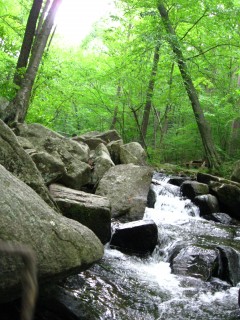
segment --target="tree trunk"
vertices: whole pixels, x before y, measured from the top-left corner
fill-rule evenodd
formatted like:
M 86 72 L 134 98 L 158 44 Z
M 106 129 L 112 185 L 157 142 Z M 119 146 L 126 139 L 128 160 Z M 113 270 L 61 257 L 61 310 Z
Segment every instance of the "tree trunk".
M 147 132 L 151 107 L 152 105 L 152 100 L 156 78 L 157 72 L 158 67 L 159 57 L 160 44 L 158 43 L 155 48 L 152 67 L 151 74 L 147 90 L 146 99 L 144 110 L 141 127 L 140 142 L 143 147 L 144 147 L 146 139 Z
M 21 85 L 22 73 L 20 69 L 22 68 L 26 68 L 27 66 L 31 50 L 34 37 L 36 29 L 37 22 L 39 17 L 42 5 L 43 0 L 34 0 L 28 19 L 22 44 L 18 60 L 14 77 L 14 83 L 19 86 Z
M 116 105 L 114 109 L 114 114 L 112 120 L 111 127 L 110 125 L 110 130 L 116 129 L 115 128 L 117 122 L 117 119 L 119 108 L 118 106 L 120 98 L 121 92 L 121 88 L 120 83 L 119 85 L 118 83 L 116 96 L 117 100 Z
M 210 168 L 218 169 L 220 165 L 220 159 L 215 147 L 212 137 L 210 128 L 204 116 L 204 114 L 199 101 L 197 93 L 188 70 L 187 65 L 180 48 L 180 44 L 176 34 L 173 28 L 169 19 L 167 11 L 162 1 L 158 1 L 158 10 L 160 14 L 166 31 L 168 35 L 168 40 L 177 59 L 178 64 L 185 87 L 192 106 L 195 117 L 198 127 L 202 141 L 205 152 L 206 157 L 208 161 Z
M 36 35 L 33 46 L 28 66 L 25 74 L 22 80 L 21 85 L 13 101 L 12 100 L 6 109 L 6 113 L 3 120 L 9 124 L 13 121 L 16 122 L 24 122 L 27 112 L 31 95 L 32 89 L 38 70 L 40 63 L 42 59 L 45 48 L 54 23 L 55 16 L 58 8 L 62 0 L 53 0 L 52 4 L 44 21 L 41 28 L 40 33 Z

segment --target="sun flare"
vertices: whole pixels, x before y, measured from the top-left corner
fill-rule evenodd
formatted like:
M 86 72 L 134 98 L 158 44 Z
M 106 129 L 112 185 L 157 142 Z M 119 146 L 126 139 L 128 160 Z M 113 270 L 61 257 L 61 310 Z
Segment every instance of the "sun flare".
M 57 34 L 63 38 L 63 41 L 73 45 L 80 43 L 83 38 L 90 32 L 93 24 L 110 11 L 111 7 L 113 4 L 113 0 L 63 0 L 62 4 L 58 11 L 56 19 L 57 29 Z

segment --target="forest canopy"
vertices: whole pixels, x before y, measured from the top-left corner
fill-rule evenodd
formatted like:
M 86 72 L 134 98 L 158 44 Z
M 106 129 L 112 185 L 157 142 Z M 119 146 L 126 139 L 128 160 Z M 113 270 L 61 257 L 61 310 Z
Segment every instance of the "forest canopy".
M 240 153 L 240 0 L 222 0 L 177 1 L 139 0 L 114 0 L 115 10 L 95 23 L 90 32 L 77 46 L 65 46 L 53 25 L 49 25 L 50 33 L 31 90 L 24 120 L 28 122 L 38 122 L 67 136 L 88 132 L 115 129 L 121 134 L 125 142 L 138 141 L 146 148 L 150 156 L 162 162 L 183 163 L 192 159 L 202 159 L 206 156 L 220 158 L 225 161 L 239 159 Z M 17 84 L 15 80 L 17 64 L 29 17 L 34 1 L 22 0 L 0 0 L 0 101 L 1 109 L 9 101 L 14 101 L 27 73 L 27 66 L 17 69 L 23 81 Z M 213 147 L 214 153 L 209 152 L 208 140 Z M 35 32 L 35 44 L 40 41 Z M 195 110 L 195 102 L 200 109 Z

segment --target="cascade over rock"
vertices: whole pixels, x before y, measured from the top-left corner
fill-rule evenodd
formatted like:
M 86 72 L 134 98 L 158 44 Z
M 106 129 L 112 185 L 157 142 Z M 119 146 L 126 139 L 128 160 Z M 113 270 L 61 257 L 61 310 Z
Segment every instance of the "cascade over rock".
M 40 283 L 66 276 L 70 274 L 78 272 L 88 267 L 102 257 L 103 253 L 103 247 L 100 241 L 94 233 L 89 229 L 76 221 L 67 218 L 56 212 L 47 205 L 38 194 L 0 165 L 0 188 L 1 194 L 0 203 L 1 211 L 0 209 L 1 239 L 4 240 L 27 245 L 35 251 L 37 259 L 38 278 Z M 15 256 L 10 257 L 4 254 L 0 260 L 0 302 L 9 301 L 21 295 L 21 274 L 22 264 L 21 259 Z

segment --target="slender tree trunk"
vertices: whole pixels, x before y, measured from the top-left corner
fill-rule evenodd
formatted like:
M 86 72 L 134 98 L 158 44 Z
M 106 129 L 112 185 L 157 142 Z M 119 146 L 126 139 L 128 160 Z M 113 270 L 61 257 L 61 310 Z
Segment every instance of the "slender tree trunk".
M 172 63 L 170 74 L 169 82 L 169 86 L 167 102 L 163 116 L 161 120 L 160 133 L 160 138 L 159 145 L 161 149 L 162 147 L 164 138 L 166 133 L 167 133 L 168 127 L 168 118 L 169 113 L 171 110 L 171 96 L 173 79 L 174 63 Z
M 178 64 L 185 87 L 192 106 L 195 117 L 198 127 L 207 159 L 210 167 L 218 169 L 220 165 L 220 159 L 215 147 L 212 137 L 210 128 L 204 116 L 204 114 L 199 101 L 197 93 L 188 70 L 187 65 L 180 48 L 180 44 L 176 34 L 173 28 L 169 19 L 167 11 L 162 1 L 158 0 L 158 10 L 162 18 L 164 25 L 166 31 L 168 35 L 168 40 L 177 59 Z
M 36 36 L 33 46 L 30 59 L 28 65 L 26 72 L 22 80 L 20 89 L 18 90 L 14 100 L 10 102 L 10 103 L 6 109 L 6 113 L 3 120 L 9 124 L 13 121 L 16 122 L 24 122 L 27 112 L 31 95 L 32 89 L 38 70 L 40 64 L 53 26 L 56 13 L 59 6 L 62 0 L 53 0 L 52 4 L 44 21 L 41 28 L 40 32 Z
M 111 127 L 110 125 L 110 130 L 116 129 L 115 128 L 117 121 L 118 112 L 119 108 L 118 106 L 120 98 L 121 91 L 121 87 L 119 83 L 117 86 L 117 94 L 116 92 L 117 101 L 116 105 L 114 109 L 114 114 L 112 120 Z
M 151 107 L 152 105 L 152 100 L 156 78 L 157 72 L 158 67 L 159 57 L 160 44 L 158 43 L 155 48 L 154 53 L 152 68 L 149 82 L 147 90 L 146 99 L 144 110 L 141 127 L 140 142 L 143 147 L 145 143 L 146 139 L 147 132 Z
M 14 83 L 19 86 L 21 85 L 21 80 L 22 78 L 21 73 L 22 73 L 20 69 L 22 68 L 26 68 L 27 66 L 31 50 L 36 29 L 38 18 L 40 14 L 41 9 L 43 0 L 34 0 L 28 19 L 22 44 L 19 56 L 14 77 Z

